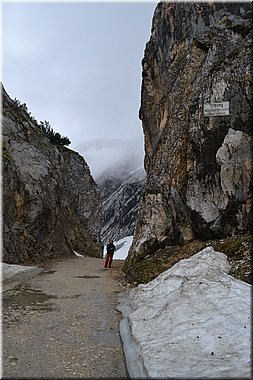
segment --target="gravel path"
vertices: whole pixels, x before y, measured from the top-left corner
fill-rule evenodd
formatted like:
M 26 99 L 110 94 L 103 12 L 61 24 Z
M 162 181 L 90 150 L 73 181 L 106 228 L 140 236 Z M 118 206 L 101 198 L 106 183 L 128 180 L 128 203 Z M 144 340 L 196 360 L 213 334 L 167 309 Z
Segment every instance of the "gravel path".
M 3 333 L 2 374 L 3 378 L 121 378 L 127 378 L 123 353 L 119 333 L 119 322 L 122 316 L 116 309 L 117 302 L 116 298 L 118 293 L 124 290 L 119 280 L 119 269 L 122 265 L 122 261 L 114 261 L 112 269 L 103 270 L 103 260 L 89 257 L 74 257 L 49 264 L 45 271 L 5 292 L 3 296 Z

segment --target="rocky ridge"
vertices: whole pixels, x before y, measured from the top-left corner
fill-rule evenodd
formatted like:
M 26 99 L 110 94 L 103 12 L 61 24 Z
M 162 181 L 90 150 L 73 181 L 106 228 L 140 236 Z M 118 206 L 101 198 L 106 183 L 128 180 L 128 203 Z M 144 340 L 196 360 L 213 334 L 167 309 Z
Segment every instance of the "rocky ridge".
M 252 12 L 250 3 L 182 3 L 159 3 L 154 14 L 150 41 L 147 43 L 143 60 L 143 75 L 140 113 L 145 139 L 145 167 L 147 174 L 147 187 L 141 200 L 140 217 L 125 268 L 130 268 L 137 262 L 165 247 L 183 245 L 198 239 L 202 241 L 252 233 L 252 81 L 251 64 L 252 42 Z M 229 102 L 229 115 L 209 116 L 204 113 L 204 104 Z
M 3 198 L 3 261 L 12 264 L 32 264 L 72 254 L 74 250 L 80 253 L 96 256 L 100 256 L 99 239 L 101 224 L 100 192 L 84 159 L 77 153 L 61 145 L 53 145 L 45 134 L 39 129 L 26 112 L 16 108 L 13 101 L 2 88 L 3 113 L 2 122 L 3 140 L 2 144 Z
M 114 240 L 119 240 L 127 236 L 132 236 L 134 232 L 139 216 L 139 209 L 140 199 L 144 191 L 146 179 L 145 171 L 142 166 L 134 170 L 130 170 L 131 166 L 128 166 L 128 172 L 125 172 L 124 176 L 119 176 L 118 171 L 114 172 L 111 169 L 98 179 L 98 184 L 101 190 L 102 196 L 102 207 L 103 213 L 101 233 L 101 239 L 106 244 L 111 237 Z

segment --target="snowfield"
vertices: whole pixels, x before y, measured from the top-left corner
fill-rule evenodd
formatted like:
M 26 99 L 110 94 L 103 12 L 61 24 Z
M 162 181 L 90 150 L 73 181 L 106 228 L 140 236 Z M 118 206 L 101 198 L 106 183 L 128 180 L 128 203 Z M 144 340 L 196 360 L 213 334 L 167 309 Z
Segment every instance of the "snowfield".
M 230 267 L 225 254 L 215 251 L 212 247 L 208 247 L 188 259 L 182 260 L 147 284 L 142 284 L 120 295 L 118 309 L 123 315 L 120 325 L 120 331 L 130 377 L 155 378 L 181 377 L 186 378 L 251 378 L 251 309 L 250 305 L 251 297 L 251 285 L 236 279 L 228 274 Z

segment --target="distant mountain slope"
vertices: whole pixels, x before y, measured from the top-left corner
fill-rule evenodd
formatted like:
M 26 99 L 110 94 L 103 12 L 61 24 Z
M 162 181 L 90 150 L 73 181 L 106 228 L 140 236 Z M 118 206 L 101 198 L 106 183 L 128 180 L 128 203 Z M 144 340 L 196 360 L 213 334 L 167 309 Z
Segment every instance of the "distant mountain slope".
M 144 190 L 146 176 L 143 167 L 140 167 L 135 170 L 130 172 L 123 178 L 117 176 L 117 172 L 110 171 L 106 177 L 106 174 L 99 179 L 98 184 L 102 191 L 103 206 L 102 207 L 103 213 L 101 235 L 102 241 L 106 242 L 111 238 L 118 240 L 128 236 L 133 235 L 135 227 L 137 223 L 139 211 L 139 202 Z
M 144 189 L 145 181 L 145 172 L 143 166 L 143 145 L 142 141 L 135 139 L 105 139 L 101 138 L 82 143 L 75 148 L 85 159 L 88 163 L 95 179 L 101 191 L 101 196 L 103 203 L 102 209 L 103 213 L 101 236 L 103 242 L 106 244 L 110 238 L 117 240 L 132 235 L 138 219 L 139 201 Z

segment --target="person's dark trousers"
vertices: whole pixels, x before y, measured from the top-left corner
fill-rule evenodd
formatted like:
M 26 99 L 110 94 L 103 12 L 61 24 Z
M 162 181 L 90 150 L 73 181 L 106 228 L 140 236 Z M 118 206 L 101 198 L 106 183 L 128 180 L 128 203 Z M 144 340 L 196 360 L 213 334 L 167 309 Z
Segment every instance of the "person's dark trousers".
M 108 262 L 109 264 L 109 268 L 111 268 L 112 261 L 113 257 L 113 255 L 112 255 L 108 253 L 107 252 L 105 263 L 104 268 L 107 268 Z

